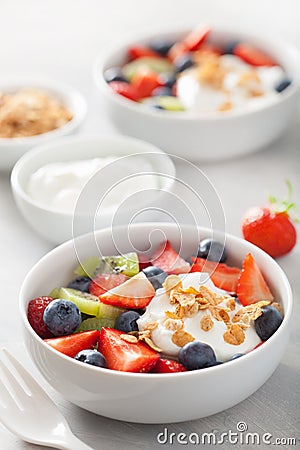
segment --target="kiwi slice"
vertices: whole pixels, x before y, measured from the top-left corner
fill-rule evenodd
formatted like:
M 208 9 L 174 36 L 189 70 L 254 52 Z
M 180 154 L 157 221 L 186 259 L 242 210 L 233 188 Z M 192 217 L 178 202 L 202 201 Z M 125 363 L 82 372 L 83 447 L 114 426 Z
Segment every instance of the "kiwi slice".
M 57 299 L 60 298 L 59 295 L 60 290 L 59 288 L 55 288 L 50 292 L 49 296 L 53 298 L 53 299 Z
M 95 316 L 100 319 L 110 319 L 115 320 L 119 315 L 125 311 L 124 309 L 117 307 L 108 305 L 101 302 L 97 296 L 77 290 L 69 288 L 61 288 L 59 291 L 59 298 L 69 300 L 76 304 L 82 313 L 88 314 L 92 316 Z
M 103 328 L 101 327 L 106 327 L 113 328 L 115 325 L 115 320 L 111 318 L 89 318 L 87 319 L 82 321 L 80 327 L 76 330 L 77 332 L 93 330 L 100 330 Z
M 101 259 L 99 257 L 93 256 L 88 258 L 81 264 L 76 267 L 75 272 L 75 274 L 79 276 L 86 276 L 92 278 L 94 274 L 96 269 L 100 263 Z
M 110 270 L 114 273 L 121 273 L 125 275 L 130 277 L 134 276 L 139 273 L 139 262 L 137 254 L 135 252 L 132 252 L 121 255 L 115 256 L 109 256 L 104 258 L 105 264 L 109 266 Z M 100 272 L 101 268 L 96 270 L 96 274 L 97 273 L 106 273 L 102 271 Z
M 121 314 L 126 311 L 125 309 L 114 306 L 102 303 L 103 302 L 99 301 L 99 309 L 97 314 L 97 318 L 106 318 L 116 320 L 119 316 Z
M 178 98 L 171 96 L 157 96 L 156 99 L 156 103 L 164 109 L 170 111 L 183 111 L 185 110 L 182 104 Z
M 142 57 L 128 63 L 122 68 L 122 72 L 130 82 L 135 75 L 135 74 L 142 70 L 140 69 L 146 68 L 158 73 L 167 73 L 169 74 L 174 72 L 174 68 L 172 64 L 167 59 L 154 57 Z
M 137 254 L 135 252 L 131 252 L 121 255 L 113 256 L 109 256 L 101 258 L 97 257 L 91 257 L 86 260 L 80 265 L 76 268 L 75 273 L 81 276 L 87 276 L 93 278 L 96 274 L 103 273 L 122 273 L 127 276 L 131 277 L 135 275 L 139 272 L 139 263 Z
M 62 287 L 59 291 L 59 298 L 69 300 L 77 305 L 81 312 L 94 316 L 98 315 L 99 309 L 99 304 L 100 306 L 99 298 L 93 295 L 75 289 L 67 288 Z

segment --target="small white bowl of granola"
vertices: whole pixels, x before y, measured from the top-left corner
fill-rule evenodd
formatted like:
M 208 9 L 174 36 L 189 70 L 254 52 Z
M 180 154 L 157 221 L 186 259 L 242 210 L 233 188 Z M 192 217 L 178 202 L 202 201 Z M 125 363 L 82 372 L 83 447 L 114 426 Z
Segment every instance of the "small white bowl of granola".
M 70 86 L 53 80 L 33 78 L 17 78 L 12 77 L 0 80 L 0 171 L 10 170 L 18 159 L 31 148 L 54 138 L 72 134 L 79 128 L 86 116 L 86 103 L 82 94 Z

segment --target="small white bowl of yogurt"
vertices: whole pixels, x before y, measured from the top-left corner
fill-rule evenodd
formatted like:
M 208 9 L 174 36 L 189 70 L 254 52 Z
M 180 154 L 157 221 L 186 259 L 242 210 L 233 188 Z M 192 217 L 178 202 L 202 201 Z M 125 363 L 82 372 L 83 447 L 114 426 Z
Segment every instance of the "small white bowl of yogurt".
M 12 171 L 11 180 L 12 189 L 17 206 L 28 224 L 40 235 L 51 242 L 57 244 L 76 236 L 105 227 L 128 223 L 153 220 L 154 216 L 158 220 L 164 205 L 166 193 L 171 191 L 175 178 L 175 166 L 168 155 L 153 145 L 133 138 L 112 136 L 110 137 L 90 137 L 64 138 L 34 148 L 19 160 Z
M 144 139 L 158 146 L 167 152 L 196 161 L 214 161 L 236 157 L 261 149 L 275 140 L 287 129 L 295 114 L 300 91 L 300 53 L 296 47 L 280 39 L 227 29 L 212 28 L 207 41 L 208 46 L 216 46 L 221 51 L 220 58 L 212 53 L 217 61 L 195 62 L 200 55 L 192 56 L 194 66 L 177 73 L 181 66 L 175 67 L 176 84 L 176 95 L 168 105 L 156 96 L 154 91 L 144 99 L 139 97 L 134 101 L 125 97 L 128 93 L 121 93 L 107 76 L 108 70 L 119 68 L 129 81 L 130 88 L 139 86 L 134 84 L 138 63 L 130 60 L 130 49 L 137 47 L 149 49 L 156 39 L 178 43 L 182 43 L 191 30 L 164 32 L 143 36 L 110 49 L 100 55 L 94 66 L 94 79 L 98 90 L 101 94 L 108 114 L 114 124 L 122 133 Z M 258 67 L 250 65 L 235 55 L 228 53 L 222 54 L 223 49 L 235 42 L 249 45 L 270 57 L 274 64 Z M 162 61 L 164 70 L 173 74 L 169 56 L 160 61 L 158 69 L 151 59 L 151 69 L 161 70 Z M 290 83 L 286 89 L 277 93 L 278 84 L 287 78 Z M 221 88 L 216 88 L 220 76 L 223 80 Z M 137 94 L 131 90 L 129 94 Z

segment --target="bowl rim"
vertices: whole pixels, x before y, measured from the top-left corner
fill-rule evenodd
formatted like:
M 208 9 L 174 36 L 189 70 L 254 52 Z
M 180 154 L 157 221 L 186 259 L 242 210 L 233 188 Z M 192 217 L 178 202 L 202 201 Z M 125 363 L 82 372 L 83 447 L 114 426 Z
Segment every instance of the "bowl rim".
M 2 92 L 9 92 L 9 87 L 12 86 L 18 90 L 24 88 L 41 89 L 53 96 L 63 96 L 67 99 L 63 102 L 73 114 L 73 118 L 68 122 L 58 128 L 46 132 L 31 136 L 6 138 L 0 138 L 0 151 L 12 146 L 34 146 L 55 138 L 68 134 L 75 130 L 84 120 L 87 114 L 87 103 L 85 98 L 81 92 L 76 88 L 67 83 L 58 80 L 45 77 L 40 77 L 35 75 L 31 76 L 23 76 L 0 77 L 0 87 Z M 72 101 L 77 106 L 71 105 Z
M 27 203 L 44 212 L 47 213 L 57 214 L 64 217 L 73 217 L 74 212 L 62 211 L 52 209 L 34 200 L 26 193 L 19 180 L 20 174 L 24 169 L 28 163 L 38 155 L 48 153 L 50 149 L 57 148 L 65 144 L 80 143 L 98 142 L 100 144 L 107 142 L 115 142 L 116 144 L 124 142 L 134 143 L 144 148 L 148 148 L 150 150 L 139 153 L 132 153 L 130 154 L 143 155 L 157 153 L 165 157 L 166 162 L 168 166 L 169 175 L 167 185 L 163 187 L 166 192 L 170 191 L 176 177 L 176 168 L 172 159 L 168 153 L 164 151 L 154 144 L 134 137 L 123 135 L 92 135 L 68 136 L 64 136 L 59 139 L 49 141 L 36 146 L 22 155 L 13 167 L 10 179 L 12 189 L 14 193 Z M 90 215 L 87 213 L 80 213 L 79 217 L 86 217 Z M 130 155 L 128 152 L 128 155 L 116 155 L 121 157 Z M 47 165 L 46 161 L 43 165 Z
M 254 108 L 245 108 L 241 110 L 235 108 L 223 114 L 217 112 L 203 113 L 188 111 L 166 111 L 154 110 L 143 105 L 116 94 L 110 88 L 104 78 L 104 71 L 108 60 L 117 52 L 124 51 L 131 45 L 137 42 L 149 40 L 159 36 L 180 35 L 189 32 L 192 28 L 187 31 L 187 27 L 174 29 L 170 28 L 166 29 L 159 34 L 155 33 L 140 33 L 127 39 L 113 44 L 99 53 L 94 62 L 92 70 L 94 82 L 99 91 L 106 96 L 106 98 L 113 101 L 120 106 L 125 107 L 136 113 L 162 120 L 172 120 L 179 121 L 208 123 L 216 121 L 227 121 L 236 118 L 252 116 L 260 112 L 269 110 L 293 96 L 298 94 L 300 90 L 300 50 L 293 44 L 284 39 L 278 39 L 278 37 L 270 34 L 263 35 L 257 35 L 248 31 L 234 30 L 227 27 L 217 27 L 213 32 L 231 35 L 235 38 L 238 37 L 252 41 L 260 41 L 260 43 L 269 44 L 276 42 L 282 47 L 284 47 L 294 54 L 294 60 L 298 59 L 295 65 L 299 73 L 298 78 L 292 80 L 292 84 L 283 92 L 279 95 L 259 106 Z
M 204 376 L 212 370 L 225 370 L 230 368 L 234 364 L 238 365 L 243 361 L 255 358 L 255 354 L 269 348 L 275 337 L 282 333 L 289 325 L 292 312 L 293 302 L 293 297 L 291 288 L 287 276 L 277 262 L 265 252 L 251 243 L 241 238 L 225 232 L 225 237 L 234 243 L 241 243 L 249 248 L 249 252 L 253 250 L 271 263 L 277 271 L 286 292 L 286 310 L 284 314 L 282 323 L 272 336 L 260 346 L 245 354 L 240 358 L 215 366 L 192 371 L 180 372 L 167 374 L 123 372 L 94 366 L 86 364 L 86 370 L 94 371 L 99 374 L 103 373 L 107 375 L 108 372 L 117 377 L 129 379 L 159 380 L 169 377 L 187 377 Z M 44 347 L 45 351 L 49 351 L 71 365 L 78 364 L 82 367 L 82 363 L 64 354 L 59 352 L 44 342 L 35 332 L 29 323 L 26 312 L 26 307 L 30 301 L 23 296 L 27 286 L 40 264 L 53 255 L 65 252 L 68 248 L 74 246 L 74 240 L 71 239 L 56 247 L 41 258 L 30 270 L 23 281 L 19 295 L 19 313 L 21 317 L 23 325 L 34 340 Z M 130 225 L 137 229 L 143 230 L 155 225 L 169 228 L 175 228 L 176 224 L 164 222 L 149 222 L 145 223 L 137 223 Z M 102 233 L 106 233 L 111 231 L 110 227 L 86 234 L 77 237 L 75 242 L 88 240 Z M 198 232 L 209 233 L 210 229 L 206 227 L 197 226 Z M 188 230 L 194 230 L 196 226 L 185 224 L 180 226 Z M 123 229 L 128 225 L 120 225 L 114 228 L 117 231 Z

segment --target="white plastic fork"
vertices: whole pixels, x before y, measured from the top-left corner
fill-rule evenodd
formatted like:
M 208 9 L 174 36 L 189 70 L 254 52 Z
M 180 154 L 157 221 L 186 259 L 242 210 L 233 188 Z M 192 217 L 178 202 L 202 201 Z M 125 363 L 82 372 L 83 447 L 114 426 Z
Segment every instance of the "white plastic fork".
M 54 403 L 42 388 L 17 360 L 11 354 L 8 350 L 3 348 L 0 352 L 0 368 L 2 373 L 0 373 L 0 420 L 7 429 L 25 441 L 32 443 L 64 450 L 93 450 L 88 446 L 78 439 L 71 431 L 67 422 Z

